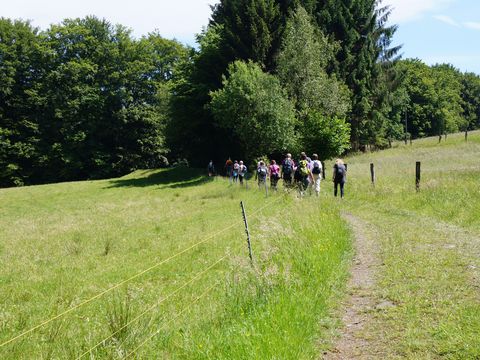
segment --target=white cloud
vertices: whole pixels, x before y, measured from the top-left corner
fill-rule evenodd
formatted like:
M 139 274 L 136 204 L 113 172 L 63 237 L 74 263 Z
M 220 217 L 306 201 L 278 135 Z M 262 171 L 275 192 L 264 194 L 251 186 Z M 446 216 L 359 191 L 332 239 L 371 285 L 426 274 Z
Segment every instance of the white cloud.
M 419 19 L 426 13 L 433 11 L 437 11 L 443 8 L 447 5 L 455 1 L 456 0 L 384 0 L 381 5 L 389 5 L 394 9 L 390 17 L 390 21 L 397 24 Z
M 455 21 L 455 20 L 448 16 L 444 15 L 437 15 L 433 17 L 438 20 L 447 24 L 452 25 L 450 26 L 460 27 L 460 24 Z
M 468 28 L 476 30 L 480 30 L 480 22 L 465 22 L 462 24 Z

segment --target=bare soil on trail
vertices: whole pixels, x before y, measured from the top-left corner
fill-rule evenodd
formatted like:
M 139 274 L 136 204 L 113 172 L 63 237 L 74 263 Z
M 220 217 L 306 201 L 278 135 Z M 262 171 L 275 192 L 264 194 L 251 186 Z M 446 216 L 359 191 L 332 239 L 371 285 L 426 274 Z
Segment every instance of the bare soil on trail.
M 376 299 L 373 294 L 375 282 L 375 274 L 379 266 L 379 262 L 376 256 L 376 247 L 371 237 L 367 233 L 366 224 L 360 219 L 350 214 L 346 213 L 343 215 L 350 225 L 354 233 L 354 248 L 355 254 L 351 271 L 351 278 L 348 285 L 348 296 L 343 305 L 343 321 L 344 327 L 342 330 L 339 338 L 333 349 L 323 354 L 323 359 L 329 360 L 348 359 L 376 359 L 384 357 L 375 351 L 376 347 L 371 342 L 371 340 L 363 336 L 363 331 L 366 325 L 370 321 L 373 310 L 393 306 L 389 302 L 383 302 L 378 304 Z

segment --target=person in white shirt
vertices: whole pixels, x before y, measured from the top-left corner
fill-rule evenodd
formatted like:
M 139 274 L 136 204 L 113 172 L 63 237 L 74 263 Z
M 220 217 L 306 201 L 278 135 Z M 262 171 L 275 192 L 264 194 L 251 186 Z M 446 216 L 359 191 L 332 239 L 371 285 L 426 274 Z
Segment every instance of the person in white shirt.
M 313 154 L 312 156 L 312 160 L 309 165 L 312 176 L 312 186 L 314 189 L 317 196 L 319 196 L 321 187 L 322 171 L 322 164 L 320 160 L 319 161 L 318 156 L 317 154 Z

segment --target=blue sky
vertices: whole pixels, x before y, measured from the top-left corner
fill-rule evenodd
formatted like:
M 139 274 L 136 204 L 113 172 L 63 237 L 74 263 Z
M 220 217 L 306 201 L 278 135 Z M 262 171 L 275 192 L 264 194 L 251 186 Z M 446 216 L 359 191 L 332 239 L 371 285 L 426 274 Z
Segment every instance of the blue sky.
M 429 64 L 441 63 L 445 62 L 450 63 L 461 70 L 475 72 L 480 75 L 480 0 L 470 0 L 384 0 L 385 4 L 390 3 L 394 9 L 391 18 L 392 22 L 400 25 L 395 37 L 395 44 L 403 44 L 402 52 L 404 57 L 416 57 Z
M 210 11 L 209 5 L 217 3 L 217 0 L 79 0 L 72 1 L 67 0 L 0 0 L 0 17 L 30 19 L 34 25 L 44 29 L 52 23 L 57 23 L 68 17 L 83 17 L 87 15 L 94 15 L 105 18 L 114 23 L 118 23 L 131 27 L 136 37 L 157 30 L 166 38 L 175 38 L 185 43 L 193 45 L 195 36 L 208 22 Z M 384 0 L 383 3 L 391 5 L 394 9 L 390 21 L 399 25 L 399 29 L 395 37 L 395 44 L 403 44 L 402 54 L 406 57 L 417 57 L 429 64 L 444 62 L 451 63 L 462 71 L 473 71 L 480 75 L 480 0 Z

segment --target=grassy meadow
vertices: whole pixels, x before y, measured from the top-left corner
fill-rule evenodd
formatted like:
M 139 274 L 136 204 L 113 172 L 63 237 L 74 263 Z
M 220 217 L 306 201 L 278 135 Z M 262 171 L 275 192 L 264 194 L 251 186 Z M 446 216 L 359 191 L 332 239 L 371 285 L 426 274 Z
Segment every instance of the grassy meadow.
M 364 221 L 368 232 L 375 240 L 381 265 L 377 280 L 376 298 L 379 303 L 386 300 L 394 305 L 378 310 L 371 310 L 372 319 L 361 336 L 372 342 L 371 354 L 383 354 L 382 358 L 435 359 L 480 359 L 480 132 L 470 133 L 469 141 L 465 143 L 463 134 L 449 135 L 447 141 L 438 144 L 438 137 L 414 141 L 412 145 L 396 144 L 395 148 L 385 151 L 351 157 L 347 159 L 349 166 L 348 198 L 345 203 L 345 209 Z M 415 161 L 422 161 L 422 175 L 420 193 L 415 191 Z M 370 162 L 375 164 L 377 179 L 375 187 L 370 184 Z
M 122 178 L 0 190 L 0 344 L 71 308 L 75 309 L 0 348 L 1 359 L 156 359 L 317 359 L 328 349 L 341 329 L 337 311 L 343 297 L 352 253 L 352 232 L 340 214 L 347 212 L 360 219 L 375 243 L 381 265 L 376 275 L 375 297 L 379 303 L 387 301 L 391 306 L 370 310 L 371 319 L 360 336 L 369 341 L 371 358 L 452 359 L 480 359 L 480 147 L 480 132 L 474 132 L 466 144 L 462 135 L 451 135 L 439 145 L 436 138 L 414 141 L 412 146 L 401 143 L 388 150 L 349 157 L 345 200 L 334 199 L 330 181 L 324 182 L 320 199 L 270 192 L 268 197 L 251 182 L 247 191 L 222 179 L 209 180 L 196 170 L 182 168 L 154 171 L 138 171 Z M 239 201 L 243 200 L 246 206 L 253 246 L 254 266 L 250 265 Z M 415 192 L 415 161 L 422 161 L 421 192 Z M 374 188 L 370 183 L 369 163 L 374 162 L 378 178 Z M 122 285 L 87 303 L 83 302 L 118 284 Z M 332 162 L 328 162 L 327 181 L 330 177 Z
M 312 198 L 300 200 L 281 191 L 266 196 L 251 183 L 248 190 L 230 184 L 223 179 L 209 180 L 197 171 L 184 168 L 156 171 L 138 171 L 119 179 L 70 183 L 0 190 L 0 288 L 0 344 L 73 307 L 81 306 L 0 348 L 0 359 L 68 359 L 179 358 L 190 359 L 275 358 L 294 359 L 315 357 L 321 347 L 327 347 L 327 335 L 336 323 L 330 315 L 345 283 L 350 255 L 350 231 L 339 215 L 340 209 L 337 205 L 327 206 Z M 245 202 L 253 245 L 254 267 L 250 265 L 240 204 L 240 199 Z M 150 268 L 150 270 L 82 306 L 86 300 Z

